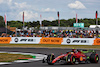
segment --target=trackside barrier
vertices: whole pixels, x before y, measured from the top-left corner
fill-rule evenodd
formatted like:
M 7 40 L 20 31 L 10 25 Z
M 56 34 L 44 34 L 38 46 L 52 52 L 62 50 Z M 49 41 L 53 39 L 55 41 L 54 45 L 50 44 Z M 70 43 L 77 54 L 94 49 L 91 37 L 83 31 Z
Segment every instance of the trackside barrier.
M 0 44 L 9 44 L 11 41 L 11 37 L 0 37 Z
M 65 45 L 92 45 L 94 43 L 94 39 L 96 38 L 63 38 L 63 42 L 60 44 Z
M 11 40 L 10 44 L 39 44 L 41 37 L 12 37 L 12 42 Z
M 100 38 L 96 38 L 94 41 L 93 45 L 100 45 Z
M 61 44 L 63 42 L 63 38 L 48 38 L 42 37 L 44 38 L 41 38 L 39 43 L 42 44 Z
M 67 45 L 100 45 L 100 38 L 62 38 L 48 37 L 50 38 L 44 37 L 0 37 L 0 44 L 54 44 Z

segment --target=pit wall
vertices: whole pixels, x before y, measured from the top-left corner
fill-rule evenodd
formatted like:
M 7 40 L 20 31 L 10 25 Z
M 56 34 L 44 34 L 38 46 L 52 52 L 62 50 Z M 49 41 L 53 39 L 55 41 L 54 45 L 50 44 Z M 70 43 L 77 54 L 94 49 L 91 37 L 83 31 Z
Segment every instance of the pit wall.
M 55 38 L 51 37 L 47 38 L 48 37 L 44 38 L 46 37 L 0 37 L 0 44 L 55 44 L 68 45 L 100 45 L 100 38 L 57 38 L 53 37 Z

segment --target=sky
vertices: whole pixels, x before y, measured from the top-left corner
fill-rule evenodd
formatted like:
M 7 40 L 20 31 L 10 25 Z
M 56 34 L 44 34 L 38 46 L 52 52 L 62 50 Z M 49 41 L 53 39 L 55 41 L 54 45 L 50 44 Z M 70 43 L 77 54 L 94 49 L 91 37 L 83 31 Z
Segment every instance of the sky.
M 22 21 L 22 15 L 24 11 L 25 18 L 24 16 L 26 22 L 31 21 L 36 21 L 40 20 L 40 15 L 42 16 L 41 20 L 47 20 L 52 21 L 58 19 L 57 13 L 59 10 L 60 19 L 71 19 L 76 17 L 76 12 L 77 14 L 77 18 L 79 19 L 83 18 L 81 19 L 88 18 L 93 18 L 94 20 L 95 16 L 95 12 L 98 11 L 98 17 L 100 17 L 99 13 L 100 11 L 100 0 L 0 0 L 0 15 L 4 17 L 5 13 L 7 16 L 7 21 L 12 21 L 10 20 L 18 21 L 16 20 Z

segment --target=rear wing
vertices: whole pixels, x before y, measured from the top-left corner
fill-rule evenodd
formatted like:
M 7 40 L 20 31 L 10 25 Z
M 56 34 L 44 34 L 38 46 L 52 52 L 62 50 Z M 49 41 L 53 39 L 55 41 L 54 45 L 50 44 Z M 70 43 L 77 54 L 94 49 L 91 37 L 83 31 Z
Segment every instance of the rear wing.
M 86 53 L 92 53 L 90 52 L 95 53 L 97 52 L 94 50 L 81 50 L 81 52 Z

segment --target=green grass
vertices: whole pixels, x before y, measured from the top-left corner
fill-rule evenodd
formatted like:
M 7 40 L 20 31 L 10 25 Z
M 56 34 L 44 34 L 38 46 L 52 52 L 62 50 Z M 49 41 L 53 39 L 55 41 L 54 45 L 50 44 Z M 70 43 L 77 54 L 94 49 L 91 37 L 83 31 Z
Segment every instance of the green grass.
M 0 53 L 0 62 L 11 62 L 17 60 L 19 59 L 17 58 L 32 58 L 32 56 L 28 55 L 15 54 L 2 53 Z
M 80 48 L 93 49 L 100 49 L 100 45 L 89 45 L 91 46 L 87 45 L 89 46 L 85 45 L 63 45 L 49 44 L 0 44 L 0 47 L 9 47 L 14 48 L 15 47 L 28 48 Z

